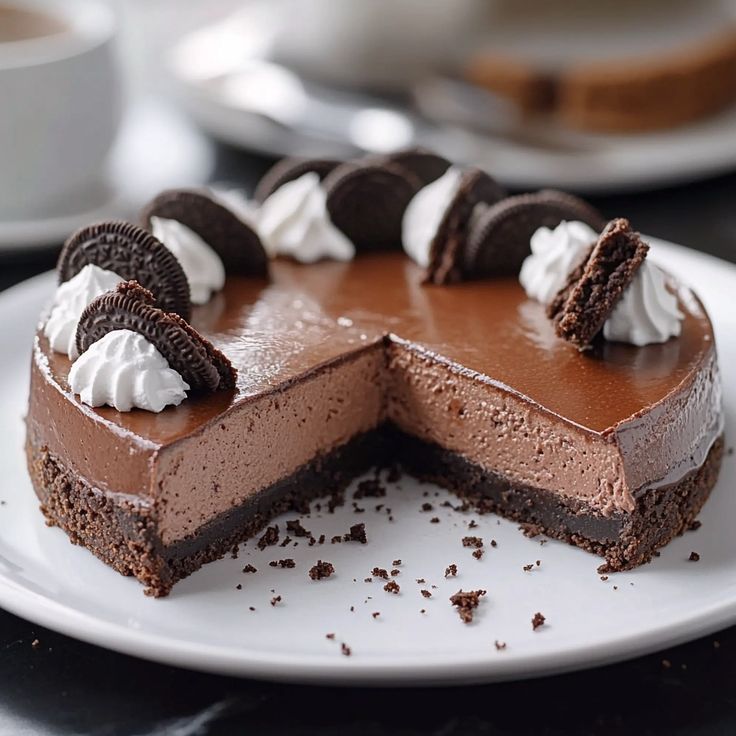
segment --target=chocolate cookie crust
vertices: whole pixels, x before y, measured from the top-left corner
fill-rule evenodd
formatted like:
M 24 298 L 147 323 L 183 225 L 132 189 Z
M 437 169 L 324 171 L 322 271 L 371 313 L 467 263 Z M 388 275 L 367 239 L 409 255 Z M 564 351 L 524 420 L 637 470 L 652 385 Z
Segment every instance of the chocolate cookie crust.
M 606 320 L 635 276 L 646 256 L 649 248 L 631 228 L 627 219 L 619 218 L 610 222 L 602 233 L 587 260 L 577 281 L 566 286 L 564 299 L 555 299 L 553 303 L 553 317 L 557 335 L 580 348 L 588 346 L 602 328 Z

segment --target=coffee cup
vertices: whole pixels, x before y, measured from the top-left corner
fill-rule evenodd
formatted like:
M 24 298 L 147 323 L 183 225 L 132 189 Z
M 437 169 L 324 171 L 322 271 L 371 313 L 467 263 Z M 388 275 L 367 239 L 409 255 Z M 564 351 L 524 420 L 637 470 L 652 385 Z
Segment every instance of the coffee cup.
M 116 25 L 114 15 L 108 7 L 93 0 L 33 0 L 29 2 L 0 0 L 0 221 L 14 221 L 65 215 L 85 208 L 99 190 L 106 158 L 114 141 L 121 114 L 121 89 L 113 48 Z

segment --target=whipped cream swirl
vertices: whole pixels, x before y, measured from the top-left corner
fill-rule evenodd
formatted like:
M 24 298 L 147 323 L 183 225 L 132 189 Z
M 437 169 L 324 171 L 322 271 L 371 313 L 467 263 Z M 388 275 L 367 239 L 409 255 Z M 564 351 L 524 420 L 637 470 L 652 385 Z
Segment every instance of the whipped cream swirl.
M 115 273 L 92 264 L 87 264 L 75 276 L 57 287 L 50 315 L 44 327 L 44 335 L 48 338 L 51 349 L 57 352 L 66 353 L 71 360 L 75 360 L 78 355 L 76 344 L 76 329 L 83 310 L 97 297 L 106 292 L 115 288 L 123 279 Z
M 172 369 L 157 348 L 139 333 L 125 329 L 110 331 L 89 347 L 72 366 L 68 379 L 72 391 L 80 396 L 81 401 L 93 407 L 108 405 L 122 412 L 130 411 L 134 407 L 158 413 L 169 405 L 178 405 L 185 397 L 189 386 L 178 372 Z
M 553 229 L 542 227 L 536 230 L 530 239 L 531 253 L 523 262 L 518 279 L 529 297 L 545 304 L 549 304 L 566 283 L 570 274 L 582 263 L 590 248 L 597 240 L 598 234 L 585 223 L 577 221 L 563 221 Z
M 402 241 L 405 252 L 419 265 L 425 268 L 429 266 L 431 246 L 443 219 L 454 199 L 460 187 L 463 171 L 457 167 L 450 167 L 442 176 L 419 190 L 409 203 L 404 214 L 402 224 Z
M 189 282 L 191 302 L 200 305 L 208 302 L 213 292 L 221 290 L 225 282 L 225 268 L 218 254 L 195 232 L 179 221 L 153 216 L 151 222 L 153 235 L 165 245 L 177 258 Z
M 638 346 L 666 342 L 669 338 L 679 336 L 681 332 L 681 322 L 685 317 L 678 307 L 678 300 L 675 294 L 668 289 L 664 272 L 654 264 L 645 259 L 604 325 L 603 332 L 605 340 L 625 342 Z
M 321 259 L 348 261 L 354 258 L 355 246 L 331 221 L 326 206 L 326 195 L 317 173 L 309 172 L 281 186 L 264 201 L 258 214 L 256 228 L 269 256 L 289 256 L 302 263 L 313 263 Z

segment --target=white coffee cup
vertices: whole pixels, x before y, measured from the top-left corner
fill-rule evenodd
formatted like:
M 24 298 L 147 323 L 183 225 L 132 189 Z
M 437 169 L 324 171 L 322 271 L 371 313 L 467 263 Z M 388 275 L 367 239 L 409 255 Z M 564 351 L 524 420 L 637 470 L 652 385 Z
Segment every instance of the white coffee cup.
M 121 89 L 113 49 L 116 25 L 114 15 L 108 7 L 92 0 L 0 0 L 0 222 L 64 215 L 84 208 L 99 188 L 106 157 L 113 143 L 121 115 Z

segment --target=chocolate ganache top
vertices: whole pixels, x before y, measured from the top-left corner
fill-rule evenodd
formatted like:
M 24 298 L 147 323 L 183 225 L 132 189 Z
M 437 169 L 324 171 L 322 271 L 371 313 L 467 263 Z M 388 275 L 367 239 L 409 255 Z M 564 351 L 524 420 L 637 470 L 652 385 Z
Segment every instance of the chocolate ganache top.
M 50 375 L 78 408 L 156 445 L 164 445 L 199 430 L 233 405 L 291 382 L 325 364 L 391 337 L 526 396 L 551 412 L 599 434 L 661 402 L 707 363 L 714 351 L 713 330 L 702 305 L 687 287 L 678 286 L 679 305 L 685 315 L 680 338 L 644 347 L 602 341 L 591 351 L 579 352 L 557 337 L 543 305 L 529 299 L 515 277 L 497 278 L 440 286 L 426 285 L 423 270 L 400 252 L 364 253 L 351 262 L 323 261 L 309 266 L 281 259 L 272 262 L 270 280 L 232 275 L 209 303 L 193 308 L 192 324 L 229 358 L 237 371 L 236 389 L 193 397 L 158 414 L 142 411 L 123 413 L 107 407 L 89 408 L 68 390 L 67 377 L 71 363 L 65 355 L 51 351 L 41 331 L 37 339 Z

